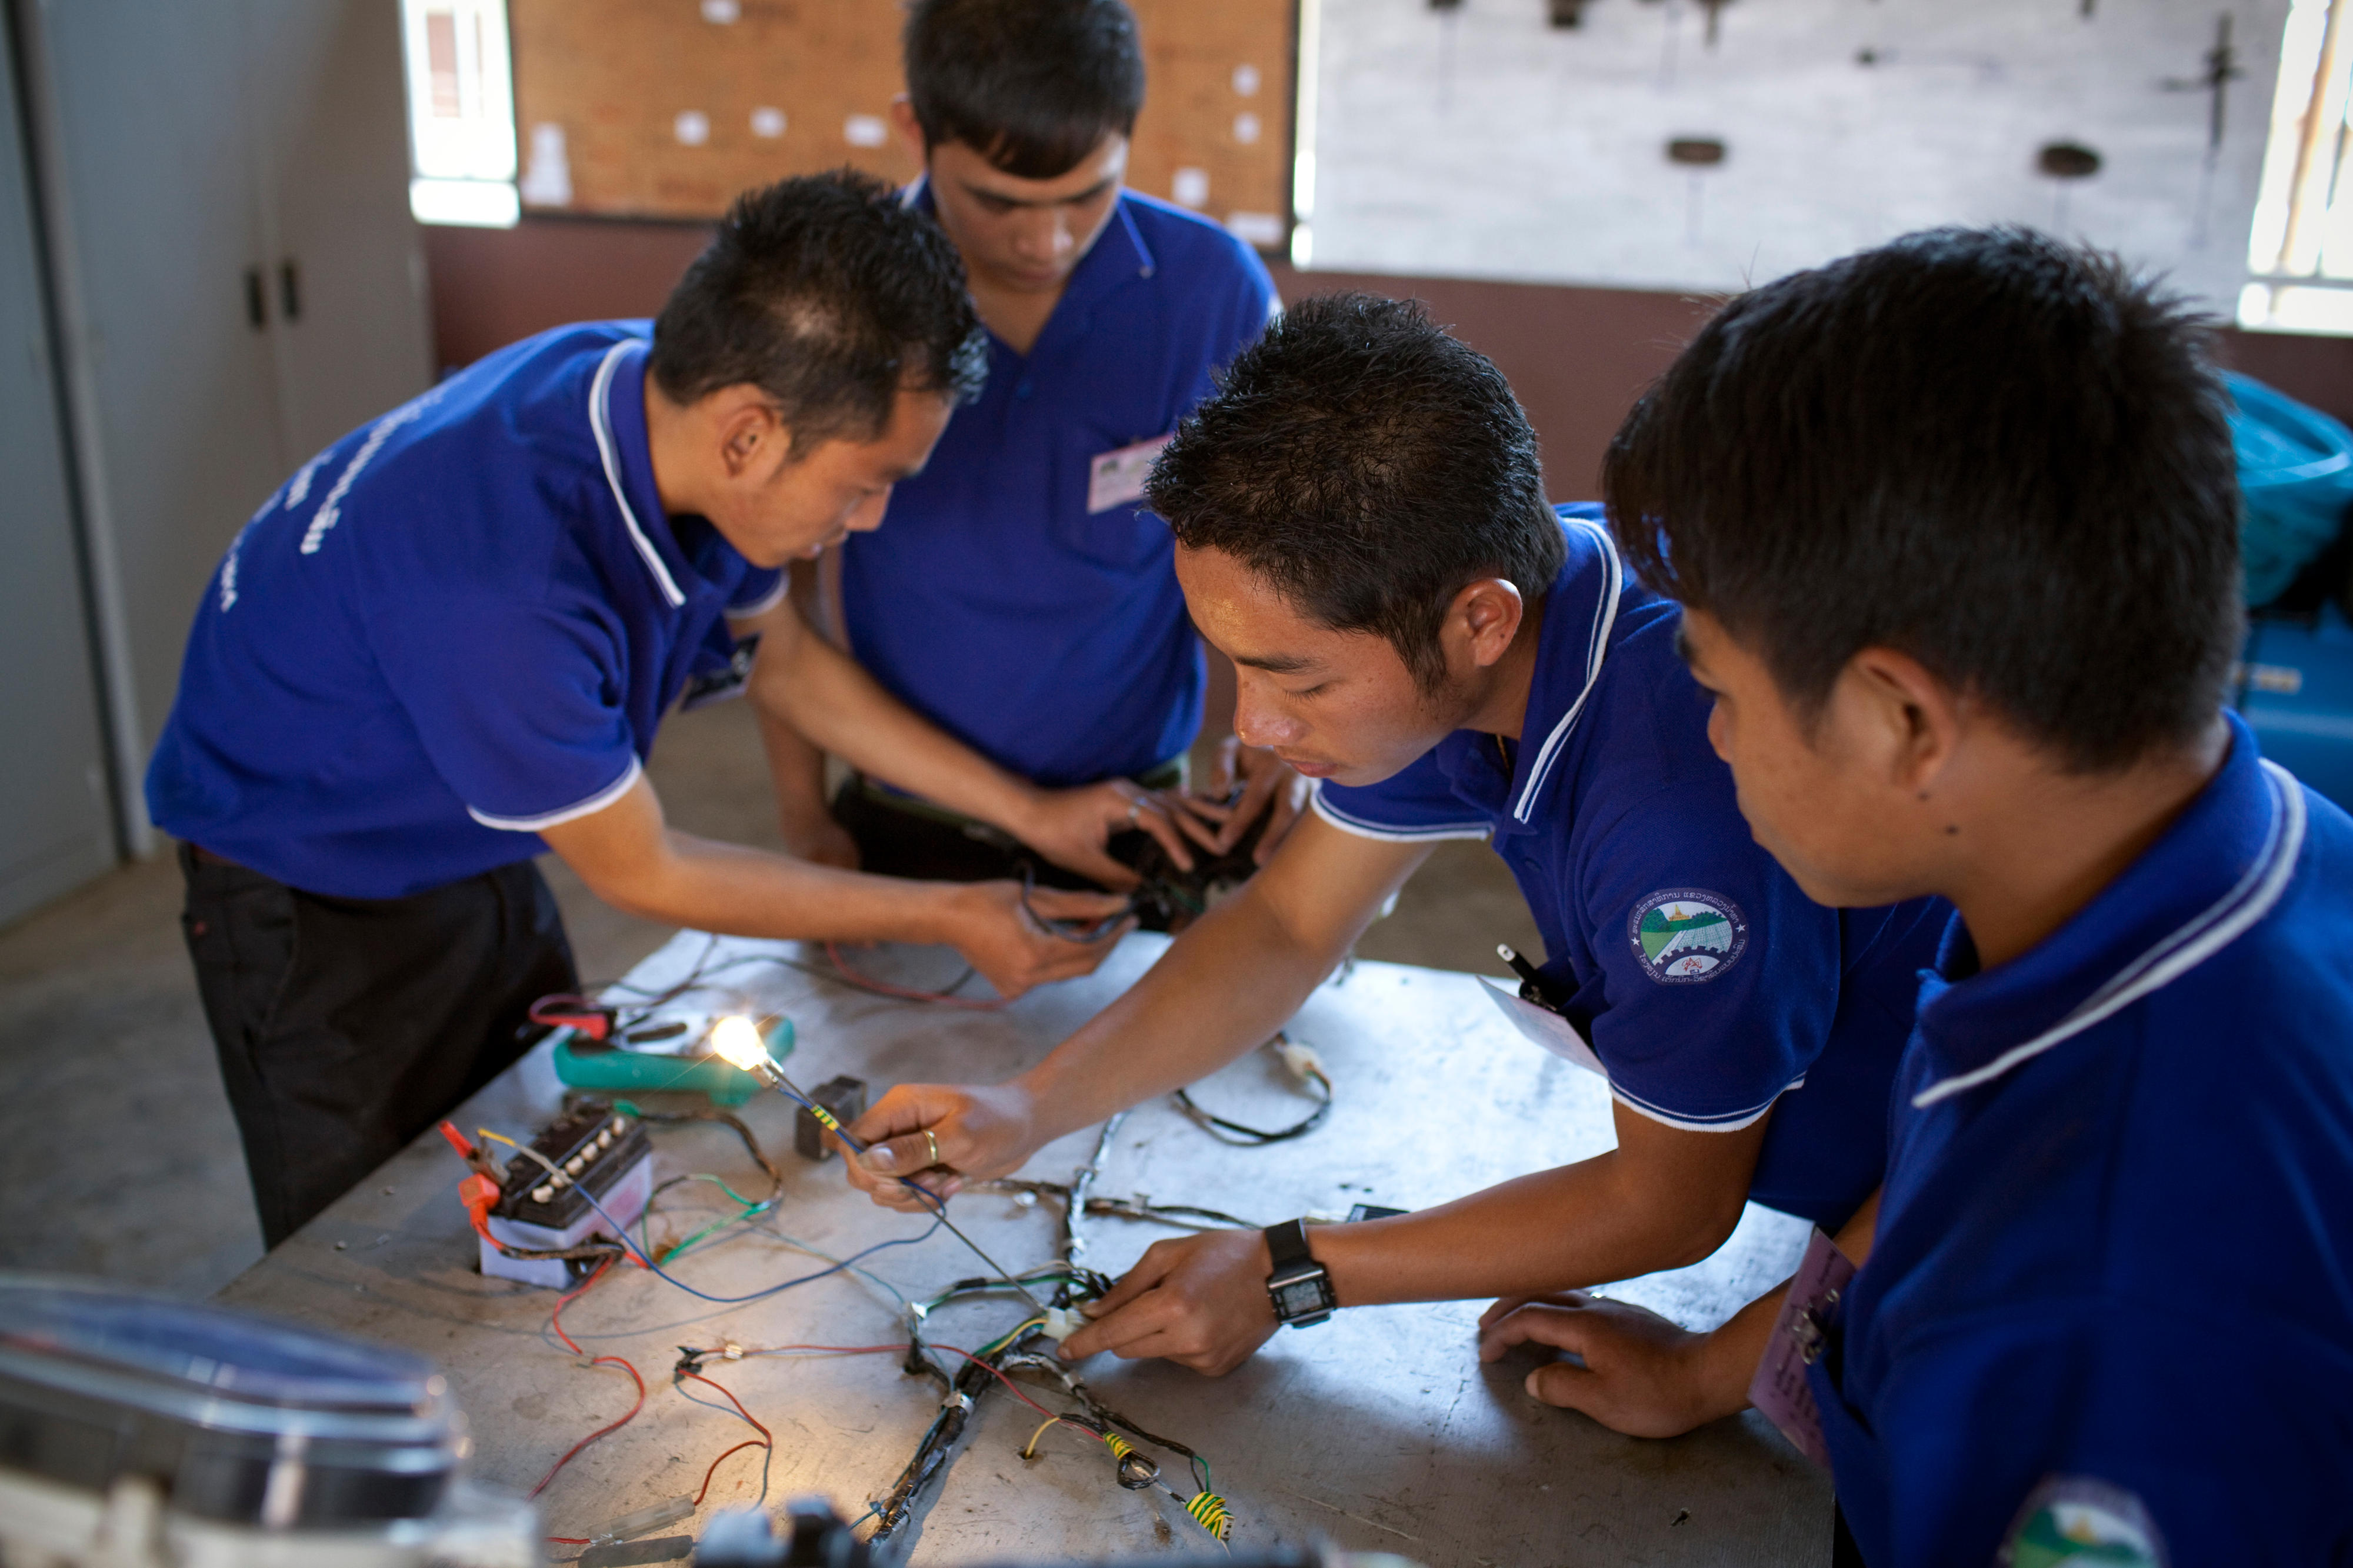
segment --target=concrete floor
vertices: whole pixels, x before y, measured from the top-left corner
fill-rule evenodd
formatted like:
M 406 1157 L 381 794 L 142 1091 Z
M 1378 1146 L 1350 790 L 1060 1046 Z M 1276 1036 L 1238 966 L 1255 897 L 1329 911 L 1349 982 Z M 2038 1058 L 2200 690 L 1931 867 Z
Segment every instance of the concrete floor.
M 0 933 L 0 1268 L 71 1271 L 206 1296 L 248 1267 L 262 1251 L 239 1150 L 177 926 L 181 886 L 175 865 L 167 858 L 125 867 Z M 1497 973 L 1494 942 L 1540 952 L 1532 921 L 1502 863 L 1481 845 L 1445 843 L 1359 946 L 1364 957 Z M 773 847 L 776 840 L 764 763 L 747 709 L 732 702 L 670 720 L 649 770 L 672 823 L 695 833 Z M 542 863 L 563 907 L 584 977 L 617 977 L 661 943 L 670 931 L 603 906 L 552 856 Z

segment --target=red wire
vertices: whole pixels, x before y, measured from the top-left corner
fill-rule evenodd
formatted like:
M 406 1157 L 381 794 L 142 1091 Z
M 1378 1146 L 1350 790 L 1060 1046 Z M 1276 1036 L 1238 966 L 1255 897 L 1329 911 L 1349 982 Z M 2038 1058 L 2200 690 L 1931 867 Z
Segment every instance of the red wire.
M 720 1463 L 732 1455 L 745 1448 L 764 1447 L 762 1440 L 754 1438 L 744 1441 L 723 1452 L 713 1460 L 707 1470 L 701 1488 L 694 1500 L 694 1504 L 698 1509 L 702 1505 L 713 1476 Z
M 636 1368 L 625 1359 L 612 1356 L 596 1356 L 588 1361 L 591 1366 L 610 1364 L 618 1366 L 629 1374 L 637 1389 L 637 1398 L 630 1409 L 616 1421 L 589 1434 L 564 1454 L 527 1495 L 533 1498 L 539 1496 L 567 1464 L 582 1451 L 603 1437 L 628 1424 L 642 1408 L 646 1398 L 645 1384 Z M 610 1268 L 612 1259 L 607 1258 L 582 1284 L 558 1300 L 552 1316 L 552 1325 L 558 1338 L 578 1356 L 586 1352 L 561 1329 L 560 1316 L 563 1307 L 595 1285 Z
M 901 987 L 868 975 L 849 965 L 834 942 L 823 944 L 829 960 L 850 984 L 875 994 L 903 999 L 968 1010 L 986 1011 L 997 1010 L 1008 1005 L 1012 998 L 968 998 L 944 994 Z
M 576 1355 L 583 1355 L 586 1353 L 579 1344 L 562 1330 L 560 1319 L 563 1308 L 598 1282 L 609 1268 L 613 1260 L 607 1257 L 579 1286 L 559 1297 L 552 1314 L 552 1326 L 559 1340 Z
M 797 1343 L 747 1350 L 741 1352 L 746 1357 L 789 1352 L 807 1352 L 848 1354 L 880 1353 L 903 1353 L 907 1347 L 904 1343 L 853 1347 Z M 702 1359 L 719 1359 L 724 1356 L 723 1351 L 714 1349 L 689 1352 L 693 1356 Z
M 677 1374 L 680 1379 L 698 1382 L 713 1388 L 723 1394 L 744 1418 L 766 1438 L 773 1442 L 773 1434 L 748 1413 L 734 1394 L 723 1386 L 698 1373 L 681 1370 Z
M 773 1453 L 774 1440 L 772 1432 L 750 1415 L 732 1391 L 703 1375 L 681 1368 L 675 1374 L 678 1379 L 694 1381 L 713 1388 L 723 1395 L 741 1415 L 761 1434 L 761 1439 L 746 1441 L 728 1449 L 713 1460 L 703 1479 L 702 1486 L 696 1498 L 696 1507 L 701 1506 L 719 1463 L 731 1455 L 747 1447 L 764 1447 Z
M 1018 1398 L 1043 1415 L 1068 1422 L 1070 1417 L 1066 1414 L 1050 1409 L 1031 1398 L 1002 1371 L 971 1352 L 935 1342 L 924 1342 L 928 1346 L 957 1354 L 990 1372 Z M 1096 1436 L 1090 1430 L 1089 1436 Z

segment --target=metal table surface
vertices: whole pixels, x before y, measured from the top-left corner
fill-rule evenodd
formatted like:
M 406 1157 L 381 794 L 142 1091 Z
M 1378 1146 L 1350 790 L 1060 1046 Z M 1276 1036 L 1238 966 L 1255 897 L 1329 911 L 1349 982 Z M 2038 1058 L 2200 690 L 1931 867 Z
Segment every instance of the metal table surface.
M 1234 1546 L 1326 1538 L 1438 1565 L 1822 1564 L 1830 1559 L 1829 1481 L 1753 1412 L 1670 1442 L 1630 1439 L 1525 1395 L 1525 1360 L 1480 1364 L 1472 1329 L 1483 1301 L 1345 1310 L 1325 1326 L 1281 1331 L 1241 1370 L 1214 1381 L 1166 1364 L 1095 1358 L 1082 1373 L 1105 1404 L 1208 1456 L 1235 1518 Z M 1319 1051 L 1337 1089 L 1333 1112 L 1307 1137 L 1256 1149 L 1218 1143 L 1165 1100 L 1138 1108 L 1121 1126 L 1094 1192 L 1219 1209 L 1262 1223 L 1361 1201 L 1418 1208 L 1611 1145 L 1609 1101 L 1602 1080 L 1525 1042 L 1465 975 L 1366 962 L 1317 990 L 1289 1030 Z M 633 1390 L 617 1368 L 586 1369 L 545 1333 L 552 1293 L 483 1277 L 455 1189 L 463 1169 L 430 1131 L 220 1293 L 220 1300 L 405 1345 L 439 1363 L 473 1423 L 478 1476 L 525 1490 L 577 1439 L 627 1410 Z M 542 1497 L 550 1533 L 562 1536 L 694 1489 L 714 1456 L 754 1434 L 733 1415 L 690 1403 L 669 1381 L 679 1345 L 879 1345 L 904 1336 L 892 1289 L 916 1299 L 982 1271 L 965 1247 L 944 1232 L 865 1258 L 879 1284 L 844 1272 L 732 1309 L 702 1302 L 636 1268 L 619 1268 L 565 1311 L 565 1326 L 592 1352 L 629 1357 L 649 1384 L 643 1414 L 573 1461 Z M 739 1006 L 789 1015 L 799 1041 L 786 1068 L 805 1089 L 843 1071 L 881 1088 L 900 1080 L 996 1081 L 1036 1059 L 1149 967 L 1166 939 L 1131 935 L 1094 976 L 1042 989 L 999 1012 L 955 1011 L 860 994 L 771 960 L 811 954 L 795 944 L 721 940 L 713 984 Z M 1039 1417 L 998 1388 L 980 1404 L 959 1451 L 900 1542 L 917 1564 L 1218 1550 L 1165 1492 L 1121 1490 L 1103 1446 L 1056 1427 L 1027 1463 L 1018 1454 Z M 902 1373 L 893 1355 L 794 1356 L 715 1362 L 707 1369 L 776 1433 L 767 1498 L 821 1493 L 853 1515 L 889 1487 L 941 1404 L 936 1384 Z M 881 1211 L 847 1185 L 837 1163 L 811 1164 L 791 1152 L 791 1105 L 769 1092 L 741 1111 L 788 1181 L 766 1224 L 681 1258 L 673 1271 L 712 1295 L 740 1296 L 826 1266 L 783 1237 L 840 1258 L 880 1241 L 923 1235 L 926 1221 Z M 1752 1205 L 1729 1244 L 1704 1264 L 1609 1289 L 1690 1324 L 1714 1323 L 1791 1269 L 1805 1227 Z M 977 1192 L 955 1198 L 952 1214 L 996 1258 L 1018 1271 L 1055 1258 L 1058 1206 Z M 1268 1053 L 1253 1053 L 1195 1089 L 1203 1107 L 1258 1126 L 1289 1125 L 1309 1104 Z M 554 1110 L 562 1092 L 543 1046 L 475 1098 L 458 1119 L 524 1137 Z M 756 1194 L 760 1175 L 725 1128 L 655 1129 L 657 1176 L 712 1172 Z M 949 1305 L 932 1317 L 926 1338 L 972 1349 L 1021 1321 L 1008 1296 Z M 1169 1228 L 1113 1217 L 1084 1221 L 1085 1263 L 1116 1274 Z M 657 1243 L 734 1211 L 713 1186 L 691 1182 L 665 1194 L 652 1225 Z M 868 972 L 914 986 L 946 984 L 956 967 L 944 950 L 884 949 L 851 954 Z M 757 1495 L 760 1455 L 747 1450 L 722 1467 L 694 1528 Z M 665 986 L 710 952 L 710 938 L 684 931 L 631 974 L 637 985 Z M 1022 1173 L 1064 1181 L 1095 1146 L 1092 1131 L 1046 1146 Z

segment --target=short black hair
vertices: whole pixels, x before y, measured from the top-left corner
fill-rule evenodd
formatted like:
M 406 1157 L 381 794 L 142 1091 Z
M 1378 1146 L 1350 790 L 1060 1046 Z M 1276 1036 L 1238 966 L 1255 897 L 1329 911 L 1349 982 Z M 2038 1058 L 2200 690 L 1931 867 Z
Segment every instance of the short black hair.
M 1624 554 L 1650 584 L 1708 614 L 1758 654 L 1804 721 L 1814 720 L 1852 657 L 1874 645 L 1904 651 L 1956 688 L 1977 694 L 2025 736 L 2078 773 L 2109 772 L 2193 741 L 2215 721 L 2242 637 L 2235 467 L 2222 386 L 2209 360 L 2211 326 L 2183 300 L 2109 255 L 2009 226 L 1926 230 L 1736 298 L 1704 328 L 1619 430 L 1604 464 L 1604 493 Z
M 1145 71 L 1136 23 L 1122 0 L 913 0 L 902 36 L 903 66 L 911 101 L 928 149 L 951 140 L 968 145 L 1003 173 L 1029 179 L 1054 179 L 1071 171 L 1109 134 L 1131 135 L 1145 99 Z
M 659 386 L 673 402 L 689 403 L 728 385 L 755 384 L 775 400 L 798 455 L 836 436 L 871 440 L 888 425 L 899 390 L 935 391 L 959 404 L 977 395 L 987 368 L 987 338 L 970 301 L 959 254 L 935 223 L 877 178 L 848 169 L 790 179 L 738 195 L 707 247 L 673 290 L 656 322 L 649 366 Z
M 1545 498 L 1536 439 L 1507 383 L 1491 362 L 1440 328 L 1419 304 L 1349 292 L 1310 299 L 1291 309 L 1232 363 L 1216 393 L 1186 419 L 1153 468 L 1148 500 L 1186 548 L 1219 550 L 1264 579 L 1311 620 L 1333 629 L 1377 633 L 1388 641 L 1425 690 L 1436 691 L 1445 676 L 1439 636 L 1448 608 L 1462 587 L 1487 578 L 1509 579 L 1530 605 L 1541 599 L 1566 562 L 1566 540 Z

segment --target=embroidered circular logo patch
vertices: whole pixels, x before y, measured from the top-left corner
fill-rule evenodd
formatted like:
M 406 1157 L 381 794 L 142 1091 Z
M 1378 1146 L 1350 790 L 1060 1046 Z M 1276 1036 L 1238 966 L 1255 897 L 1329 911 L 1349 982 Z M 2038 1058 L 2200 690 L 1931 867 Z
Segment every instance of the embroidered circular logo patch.
M 2166 1568 L 2168 1560 L 2164 1540 L 2138 1496 L 2101 1480 L 2085 1477 L 2053 1476 L 2045 1478 L 2024 1503 L 1996 1561 L 2003 1568 Z
M 1651 977 L 1662 984 L 1691 984 L 1715 979 L 1730 968 L 1744 952 L 1748 936 L 1746 920 L 1737 905 L 1714 892 L 1685 889 L 1656 892 L 1637 902 L 1629 923 L 1629 938 Z

